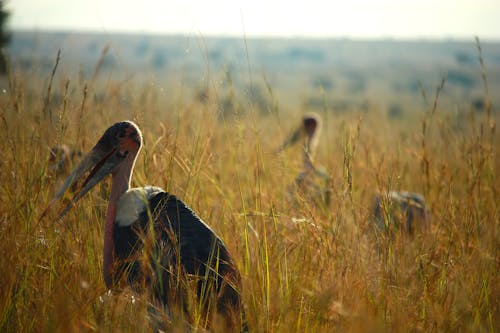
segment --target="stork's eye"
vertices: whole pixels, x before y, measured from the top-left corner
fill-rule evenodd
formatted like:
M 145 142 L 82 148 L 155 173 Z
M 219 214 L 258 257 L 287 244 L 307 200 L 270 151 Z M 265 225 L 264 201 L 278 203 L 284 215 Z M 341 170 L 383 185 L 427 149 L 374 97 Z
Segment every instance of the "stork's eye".
M 117 152 L 117 156 L 121 158 L 125 158 L 128 154 L 129 152 L 130 151 L 126 150 L 122 152 L 120 151 Z

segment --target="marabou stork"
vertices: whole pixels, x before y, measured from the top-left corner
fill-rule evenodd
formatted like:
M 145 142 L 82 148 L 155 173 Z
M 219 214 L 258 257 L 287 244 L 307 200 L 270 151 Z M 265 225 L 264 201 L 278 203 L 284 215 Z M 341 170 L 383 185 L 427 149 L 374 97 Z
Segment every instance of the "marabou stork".
M 302 117 L 302 121 L 300 125 L 285 141 L 277 150 L 278 153 L 284 150 L 288 147 L 302 139 L 303 143 L 302 149 L 303 169 L 297 176 L 293 184 L 288 188 L 288 196 L 293 197 L 296 190 L 313 197 L 320 198 L 321 201 L 328 205 L 330 201 L 331 181 L 330 175 L 321 167 L 316 166 L 314 162 L 315 154 L 321 131 L 322 121 L 319 115 L 311 112 L 306 114 Z M 319 186 L 314 179 L 317 178 L 324 182 L 324 186 Z
M 48 169 L 49 173 L 57 177 L 67 174 L 70 170 L 71 165 L 76 161 L 76 159 L 81 157 L 82 153 L 78 150 L 74 150 L 70 149 L 66 144 L 62 144 L 50 148 L 49 154 L 49 158 Z
M 426 203 L 424 198 L 421 194 L 404 191 L 391 191 L 385 194 L 377 193 L 374 198 L 373 213 L 375 223 L 379 230 L 386 230 L 392 228 L 392 226 L 400 227 L 404 227 L 407 232 L 412 235 L 416 229 L 424 227 L 430 222 L 430 210 Z
M 63 217 L 74 205 L 82 197 L 108 174 L 112 176 L 111 191 L 105 219 L 103 269 L 103 275 L 106 286 L 111 289 L 118 286 L 118 282 L 126 280 L 134 290 L 143 290 L 144 286 L 151 294 L 153 303 L 166 309 L 168 315 L 172 309 L 178 309 L 190 320 L 189 308 L 202 304 L 202 312 L 206 319 L 202 325 L 209 329 L 214 326 L 214 321 L 223 326 L 225 331 L 239 331 L 246 329 L 240 293 L 242 284 L 240 274 L 234 261 L 224 243 L 211 228 L 205 223 L 182 201 L 158 187 L 129 188 L 135 162 L 143 141 L 141 132 L 135 123 L 124 120 L 109 127 L 97 143 L 72 172 L 58 191 L 46 210 L 86 173 L 88 175 L 71 201 L 60 213 L 59 218 Z M 196 291 L 196 304 L 189 304 L 188 287 L 194 284 Z

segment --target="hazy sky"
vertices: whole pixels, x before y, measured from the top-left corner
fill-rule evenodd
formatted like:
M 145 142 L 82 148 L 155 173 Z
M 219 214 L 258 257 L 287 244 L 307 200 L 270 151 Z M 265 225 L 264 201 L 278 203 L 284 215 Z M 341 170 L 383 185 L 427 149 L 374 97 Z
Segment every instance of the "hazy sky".
M 484 39 L 500 40 L 500 0 L 322 0 L 293 1 L 288 0 L 134 0 L 7 0 L 7 7 L 12 13 L 10 24 L 11 28 L 34 29 L 52 29 L 91 30 L 110 33 L 117 31 L 144 33 L 150 32 L 167 33 L 184 33 L 208 35 L 259 36 L 298 36 L 370 38 L 374 37 L 415 38 L 472 38 L 475 34 Z

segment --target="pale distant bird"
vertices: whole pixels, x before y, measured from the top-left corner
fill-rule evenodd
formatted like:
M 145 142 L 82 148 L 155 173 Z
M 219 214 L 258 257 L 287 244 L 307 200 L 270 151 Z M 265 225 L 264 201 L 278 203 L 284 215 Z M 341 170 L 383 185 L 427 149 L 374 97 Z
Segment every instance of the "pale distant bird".
M 49 152 L 49 156 L 48 169 L 49 173 L 57 177 L 67 175 L 71 167 L 77 159 L 81 157 L 82 155 L 81 151 L 77 150 L 70 149 L 67 145 L 62 144 L 50 148 Z
M 131 189 L 130 182 L 135 162 L 143 141 L 142 135 L 137 125 L 129 121 L 123 121 L 109 127 L 93 148 L 70 174 L 43 214 L 42 219 L 48 210 L 69 188 L 85 175 L 87 176 L 69 204 L 63 210 L 57 219 L 62 218 L 75 204 L 81 198 L 99 182 L 108 175 L 112 176 L 111 192 L 105 220 L 104 236 L 103 277 L 107 288 L 116 288 L 119 282 L 125 280 L 138 292 L 148 290 L 146 293 L 152 296 L 151 302 L 165 309 L 168 315 L 171 309 L 179 309 L 190 322 L 192 309 L 198 306 L 202 307 L 201 326 L 210 328 L 214 321 L 225 327 L 224 332 L 237 332 L 246 329 L 241 299 L 242 284 L 239 270 L 221 238 L 182 201 L 158 187 L 149 186 Z M 189 297 L 188 287 L 194 284 L 198 298 L 194 301 Z
M 288 197 L 294 197 L 296 192 L 298 191 L 307 196 L 320 199 L 320 201 L 328 205 L 330 201 L 331 183 L 331 176 L 321 167 L 316 166 L 314 159 L 321 131 L 322 123 L 321 117 L 315 113 L 306 113 L 303 117 L 300 125 L 285 141 L 278 149 L 277 152 L 281 152 L 290 146 L 302 140 L 302 149 L 303 169 L 295 179 L 294 183 L 289 186 L 288 193 Z M 317 183 L 323 181 L 323 185 Z
M 420 194 L 403 191 L 399 192 L 395 191 L 391 191 L 385 194 L 376 193 L 374 201 L 373 210 L 374 221 L 380 230 L 386 230 L 389 228 L 404 228 L 409 234 L 413 234 L 416 229 L 420 229 L 426 226 L 430 221 L 430 211 L 425 201 L 424 197 Z

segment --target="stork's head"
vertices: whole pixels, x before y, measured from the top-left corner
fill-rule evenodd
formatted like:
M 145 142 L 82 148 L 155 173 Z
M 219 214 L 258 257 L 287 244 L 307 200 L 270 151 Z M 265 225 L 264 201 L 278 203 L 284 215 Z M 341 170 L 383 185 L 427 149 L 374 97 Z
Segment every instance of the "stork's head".
M 315 113 L 309 113 L 303 116 L 303 127 L 308 137 L 313 137 L 320 130 L 321 126 L 321 119 L 319 115 Z
M 80 190 L 75 195 L 72 201 L 63 211 L 59 217 L 63 217 L 76 202 L 106 176 L 110 174 L 116 175 L 124 171 L 129 171 L 124 173 L 129 175 L 142 144 L 142 135 L 137 125 L 129 121 L 124 121 L 116 123 L 107 129 L 97 143 L 87 155 L 83 159 L 77 167 L 73 170 L 57 193 L 47 209 L 58 199 L 62 196 L 67 189 L 78 183 L 80 179 L 87 175 L 86 179 L 81 184 Z M 129 181 L 129 178 L 124 181 Z
M 70 149 L 65 145 L 58 145 L 50 148 L 49 153 L 48 170 L 51 174 L 55 174 L 57 175 L 61 173 L 66 172 L 70 163 Z
M 76 149 L 71 149 L 67 146 L 63 144 L 52 147 L 49 149 L 48 172 L 56 176 L 66 175 L 73 163 L 82 156 L 81 151 Z
M 137 153 L 142 144 L 142 134 L 137 125 L 130 121 L 123 121 L 114 124 L 106 130 L 90 153 L 97 151 L 106 155 L 113 151 L 120 155 L 127 155 L 130 153 Z

